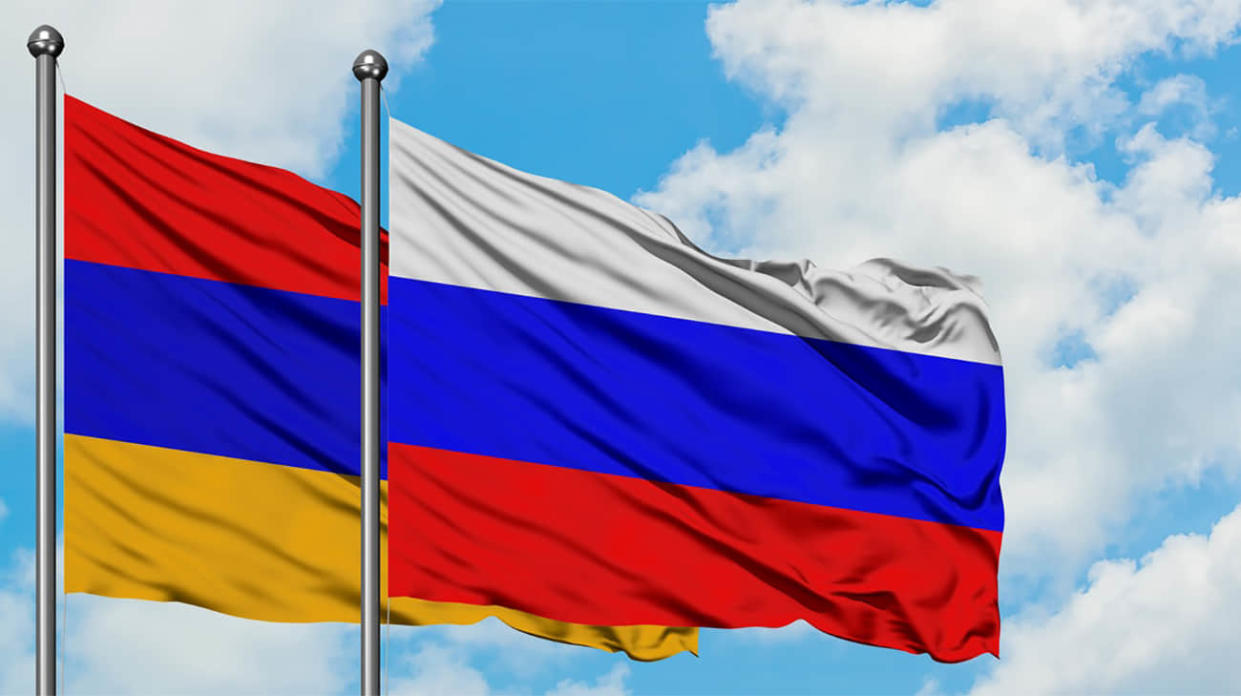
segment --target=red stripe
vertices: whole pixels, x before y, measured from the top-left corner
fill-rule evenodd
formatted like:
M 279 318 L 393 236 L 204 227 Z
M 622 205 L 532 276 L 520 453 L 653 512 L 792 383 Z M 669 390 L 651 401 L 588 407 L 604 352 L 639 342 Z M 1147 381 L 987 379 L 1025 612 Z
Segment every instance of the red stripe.
M 316 185 L 288 171 L 205 152 L 127 122 L 69 96 L 65 96 L 65 258 L 352 300 L 359 299 L 359 205 L 347 196 Z M 385 276 L 387 253 L 385 233 L 382 252 Z
M 999 624 L 996 578 L 1001 533 L 678 485 L 391 443 L 389 451 L 389 585 L 393 595 L 483 605 L 496 604 L 563 621 L 599 625 L 643 624 L 711 627 L 780 626 L 802 618 L 821 630 L 853 641 L 929 654 L 940 661 L 961 661 L 986 652 L 998 655 Z

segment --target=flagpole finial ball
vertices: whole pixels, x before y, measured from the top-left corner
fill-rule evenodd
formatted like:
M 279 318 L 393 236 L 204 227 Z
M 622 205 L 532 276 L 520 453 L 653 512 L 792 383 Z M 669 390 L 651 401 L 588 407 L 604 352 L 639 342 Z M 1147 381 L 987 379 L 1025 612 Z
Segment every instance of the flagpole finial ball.
M 368 49 L 359 54 L 353 65 L 353 72 L 356 78 L 360 81 L 371 78 L 382 81 L 388 71 L 388 65 L 386 59 L 377 51 Z
M 64 48 L 64 40 L 61 34 L 54 28 L 49 25 L 41 25 L 32 32 L 28 40 L 27 47 L 32 56 L 37 57 L 48 54 L 54 58 L 60 55 Z

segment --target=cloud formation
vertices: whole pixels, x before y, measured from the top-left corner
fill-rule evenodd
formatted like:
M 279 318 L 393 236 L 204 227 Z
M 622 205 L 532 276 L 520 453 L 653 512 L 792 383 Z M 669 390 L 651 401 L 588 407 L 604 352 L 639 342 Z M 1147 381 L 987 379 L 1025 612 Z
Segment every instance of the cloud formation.
M 1075 594 L 1053 615 L 1014 619 L 1006 627 L 1003 651 L 1006 656 L 991 673 L 974 685 L 973 694 L 1052 693 L 1231 693 L 1241 684 L 1241 666 L 1235 658 L 1236 617 L 1241 616 L 1241 512 L 1240 506 L 1217 523 L 1209 535 L 1174 535 L 1141 560 L 1108 560 L 1091 566 L 1088 586 Z

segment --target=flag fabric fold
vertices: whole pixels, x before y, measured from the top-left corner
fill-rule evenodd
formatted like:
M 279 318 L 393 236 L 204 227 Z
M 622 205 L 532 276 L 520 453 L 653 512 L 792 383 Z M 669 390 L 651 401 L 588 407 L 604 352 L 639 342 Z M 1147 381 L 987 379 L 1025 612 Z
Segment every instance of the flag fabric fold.
M 65 96 L 65 591 L 165 601 L 179 601 L 246 618 L 293 622 L 358 621 L 359 571 L 358 206 L 354 201 L 281 170 L 206 153 L 124 122 L 70 96 Z M 392 621 L 405 624 L 473 623 L 492 615 L 532 635 L 655 659 L 696 648 L 697 629 L 639 625 L 578 625 L 500 606 L 393 598 Z
M 1002 367 L 976 281 L 941 269 L 921 269 L 881 258 L 842 272 L 809 264 L 721 259 L 702 252 L 666 219 L 601 191 L 528 174 L 459 149 L 393 119 L 390 124 L 391 249 L 388 314 L 390 518 L 389 586 L 393 595 L 477 605 L 498 604 L 573 623 L 777 627 L 800 619 L 839 637 L 958 661 L 999 649 L 996 575 L 1003 523 L 999 478 L 1005 439 Z

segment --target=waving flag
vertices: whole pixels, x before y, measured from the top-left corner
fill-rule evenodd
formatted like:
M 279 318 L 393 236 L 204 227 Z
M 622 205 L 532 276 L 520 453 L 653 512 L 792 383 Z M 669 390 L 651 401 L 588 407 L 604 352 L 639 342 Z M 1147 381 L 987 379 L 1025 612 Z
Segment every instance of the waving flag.
M 65 97 L 65 591 L 193 604 L 246 618 L 295 622 L 359 620 L 359 208 L 354 201 L 284 171 L 206 153 L 124 122 L 71 97 Z M 398 599 L 391 603 L 392 620 L 406 624 L 471 623 L 493 615 L 528 633 L 653 659 L 696 647 L 696 629 L 575 625 L 507 609 Z
M 1005 442 L 1002 369 L 981 298 L 970 279 L 878 259 L 845 273 L 798 264 L 717 259 L 696 248 L 667 220 L 603 192 L 526 174 L 448 145 L 401 122 L 390 123 L 391 274 L 389 283 L 390 471 L 391 516 L 389 582 L 392 594 L 445 602 L 505 606 L 564 621 L 614 625 L 780 626 L 799 619 L 835 636 L 956 661 L 998 650 L 997 567 L 1004 518 L 998 481 Z

